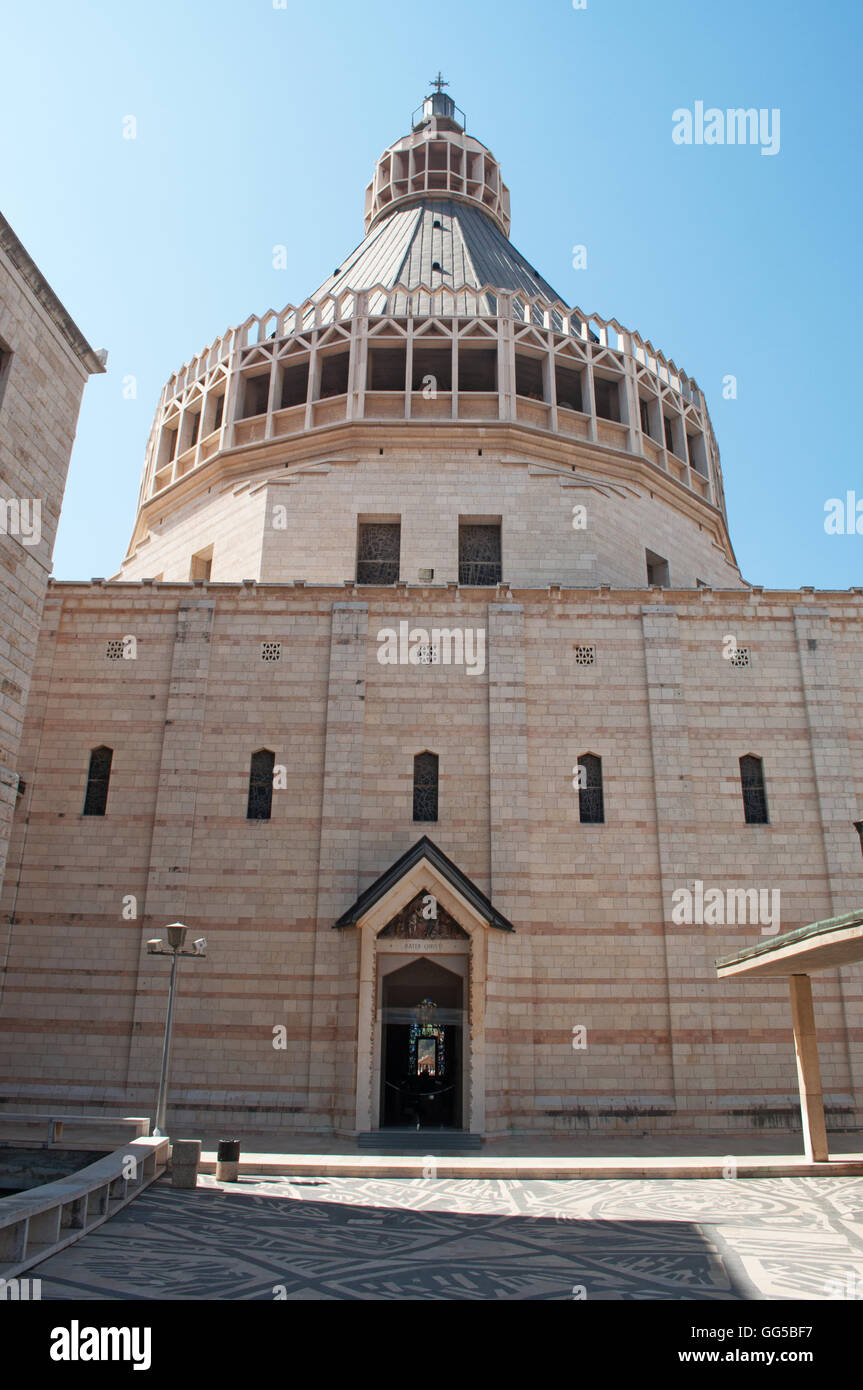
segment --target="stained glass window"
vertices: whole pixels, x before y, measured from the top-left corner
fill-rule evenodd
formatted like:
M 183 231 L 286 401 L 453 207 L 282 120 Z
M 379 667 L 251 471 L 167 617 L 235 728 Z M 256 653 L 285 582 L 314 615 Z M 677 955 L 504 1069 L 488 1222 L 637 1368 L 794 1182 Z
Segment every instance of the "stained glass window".
M 439 762 L 438 755 L 430 752 L 423 752 L 414 757 L 414 767 L 413 821 L 418 822 L 436 822 L 438 818 L 438 776 Z
M 581 823 L 604 823 L 604 803 L 601 758 L 595 755 L 586 754 L 579 757 L 578 764 L 582 772 L 581 780 L 584 784 L 579 788 L 580 818 Z
M 400 523 L 360 523 L 359 528 L 356 583 L 370 585 L 388 585 L 398 581 L 400 557 Z
M 270 819 L 271 816 L 275 754 L 268 750 L 259 750 L 252 755 L 250 767 L 247 812 L 247 819 Z
M 113 754 L 113 750 L 105 746 L 101 746 L 91 751 L 83 812 L 84 816 L 105 816 L 106 808 Z
M 433 1021 L 437 1006 L 433 1000 L 425 997 L 416 1008 L 417 1021 L 411 1024 L 409 1038 L 409 1070 L 412 1075 L 436 1077 L 444 1074 L 446 1067 L 444 1028 Z
M 501 528 L 499 523 L 489 524 L 462 523 L 459 527 L 459 583 L 463 585 L 489 586 L 498 584 L 502 578 L 501 557 Z
M 741 786 L 744 806 L 745 820 L 747 824 L 768 824 L 768 817 L 763 760 L 753 755 L 746 755 L 740 759 Z

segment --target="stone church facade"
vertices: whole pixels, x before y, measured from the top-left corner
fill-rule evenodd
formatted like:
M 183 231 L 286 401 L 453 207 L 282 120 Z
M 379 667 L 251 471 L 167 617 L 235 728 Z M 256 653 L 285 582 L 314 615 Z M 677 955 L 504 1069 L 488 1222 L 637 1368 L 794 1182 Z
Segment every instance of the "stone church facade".
M 469 135 L 452 99 L 436 91 L 380 160 L 366 195 L 365 238 L 310 299 L 231 329 L 170 378 L 156 411 L 130 551 L 114 579 L 50 584 L 19 759 L 28 790 L 16 813 L 1 907 L 6 971 L 0 1010 L 5 1100 L 152 1114 L 164 1019 L 167 966 L 145 944 L 177 918 L 208 939 L 207 959 L 183 962 L 175 1028 L 171 1111 L 182 1127 L 348 1132 L 437 1125 L 484 1134 L 735 1130 L 797 1123 L 795 1063 L 783 983 L 717 981 L 713 961 L 764 935 L 851 910 L 859 904 L 860 848 L 851 822 L 863 815 L 863 592 L 766 591 L 741 578 L 728 532 L 719 455 L 703 392 L 674 362 L 620 323 L 570 309 L 509 241 L 509 196 L 492 153 Z M 815 983 L 828 1123 L 855 1127 L 863 1117 L 863 969 L 829 973 Z

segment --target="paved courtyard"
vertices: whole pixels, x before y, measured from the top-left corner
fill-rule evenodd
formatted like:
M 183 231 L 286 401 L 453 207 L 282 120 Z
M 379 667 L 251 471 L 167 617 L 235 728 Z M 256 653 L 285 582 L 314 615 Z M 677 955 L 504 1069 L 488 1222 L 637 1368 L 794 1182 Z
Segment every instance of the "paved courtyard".
M 249 1178 L 224 1186 L 205 1176 L 194 1191 L 175 1190 L 163 1179 L 100 1229 L 29 1272 L 42 1280 L 42 1299 L 377 1300 L 571 1300 L 711 1300 L 863 1298 L 863 1178 L 810 1178 L 731 1180 L 538 1181 L 326 1178 Z

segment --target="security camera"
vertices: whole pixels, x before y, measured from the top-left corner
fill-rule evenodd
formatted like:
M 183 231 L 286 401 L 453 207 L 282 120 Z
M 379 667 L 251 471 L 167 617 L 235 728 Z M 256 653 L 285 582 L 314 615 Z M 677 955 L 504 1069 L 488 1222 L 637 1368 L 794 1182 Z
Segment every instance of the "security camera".
M 205 954 L 207 943 L 206 938 L 202 937 L 197 939 L 193 942 L 194 950 L 196 954 L 201 955 Z
M 147 941 L 146 946 L 147 953 L 151 954 L 159 952 L 163 945 L 163 941 L 160 939 L 151 939 Z

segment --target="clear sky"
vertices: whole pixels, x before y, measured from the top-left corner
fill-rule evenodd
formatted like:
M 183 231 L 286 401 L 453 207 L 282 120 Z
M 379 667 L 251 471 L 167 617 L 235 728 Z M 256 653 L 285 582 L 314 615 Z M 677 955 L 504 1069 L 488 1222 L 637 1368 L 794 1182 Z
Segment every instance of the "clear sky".
M 858 0 L 591 0 L 580 10 L 569 0 L 438 0 L 432 5 L 396 0 L 285 0 L 149 0 L 143 5 L 43 0 L 6 6 L 0 34 L 0 158 L 3 212 L 92 345 L 109 351 L 109 371 L 86 387 L 55 555 L 56 577 L 84 579 L 116 572 L 131 533 L 146 442 L 161 387 L 168 375 L 232 323 L 308 296 L 362 238 L 363 192 L 380 151 L 408 130 L 410 118 L 440 67 L 472 133 L 494 150 L 512 193 L 512 240 L 571 305 L 617 318 L 673 357 L 705 390 L 721 450 L 732 537 L 745 578 L 768 586 L 843 588 L 863 583 L 863 536 L 824 534 L 825 500 L 863 489 L 859 435 L 861 287 L 860 71 L 863 7 Z M 780 153 L 762 156 L 760 146 L 674 144 L 672 114 L 701 100 L 707 107 L 780 109 Z M 572 268 L 575 244 L 587 246 L 587 269 Z M 737 400 L 723 400 L 723 378 L 737 377 Z M 272 268 L 276 244 L 287 246 L 287 269 Z M 137 398 L 124 398 L 124 378 L 135 377 Z M 122 138 L 128 116 L 136 118 L 136 139 Z

